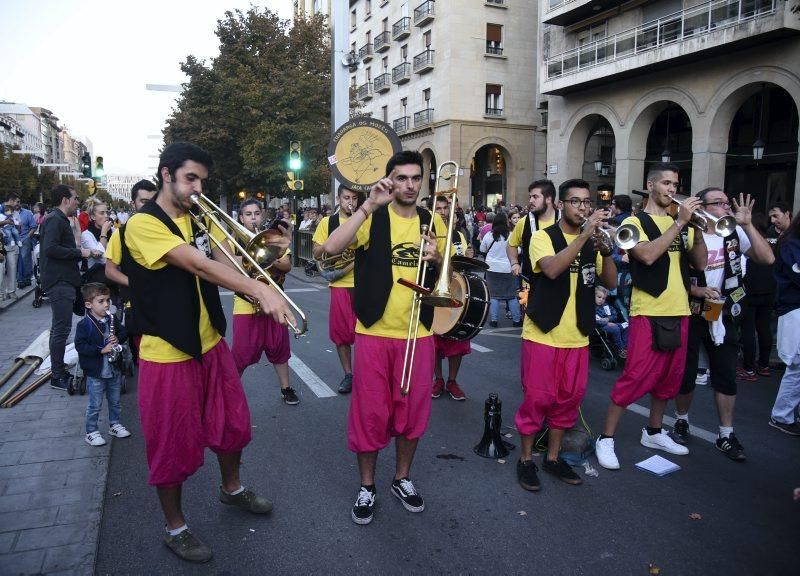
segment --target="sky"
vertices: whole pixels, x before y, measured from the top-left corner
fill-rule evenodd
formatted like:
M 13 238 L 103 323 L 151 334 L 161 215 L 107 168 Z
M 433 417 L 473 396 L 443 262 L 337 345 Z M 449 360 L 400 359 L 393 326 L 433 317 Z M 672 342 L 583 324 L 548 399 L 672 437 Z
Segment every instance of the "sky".
M 114 0 L 0 0 L 0 100 L 47 108 L 54 113 L 73 135 L 91 139 L 95 156 L 103 156 L 106 174 L 150 175 L 155 173 L 162 128 L 175 103 L 177 93 L 148 91 L 146 84 L 177 85 L 187 81 L 179 67 L 189 54 L 208 61 L 218 54 L 218 39 L 214 33 L 217 22 L 229 10 L 248 10 L 253 0 L 139 0 L 132 2 Z M 269 8 L 288 20 L 292 17 L 292 0 L 260 0 L 256 5 Z

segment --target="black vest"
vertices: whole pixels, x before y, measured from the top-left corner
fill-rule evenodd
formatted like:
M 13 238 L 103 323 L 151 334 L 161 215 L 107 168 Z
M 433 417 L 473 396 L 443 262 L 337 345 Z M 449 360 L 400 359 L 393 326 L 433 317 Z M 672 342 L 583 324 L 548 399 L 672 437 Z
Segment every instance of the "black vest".
M 574 262 L 555 279 L 550 279 L 542 272 L 533 274 L 532 299 L 527 308 L 527 314 L 536 325 L 546 334 L 559 325 L 570 296 L 570 278 Z M 597 275 L 596 268 L 597 253 L 591 242 L 586 242 L 577 257 L 579 265 L 575 299 L 577 326 L 583 335 L 588 335 L 595 326 L 594 290 Z M 569 246 L 559 225 L 549 226 L 545 231 L 549 236 L 556 254 Z
M 388 206 L 381 206 L 372 215 L 368 250 L 361 246 L 355 251 L 355 273 L 354 308 L 358 319 L 365 327 L 369 327 L 379 320 L 383 315 L 394 283 L 393 278 L 391 257 L 392 243 Z M 423 304 L 420 313 L 420 320 L 427 330 L 431 328 L 433 317 L 433 307 Z M 430 211 L 416 207 L 420 225 L 431 225 L 432 215 Z M 423 284 L 431 287 L 434 276 L 432 267 L 428 265 L 428 273 Z M 404 287 L 400 289 L 412 291 Z
M 122 267 L 128 277 L 132 305 L 136 311 L 137 327 L 142 333 L 160 337 L 179 350 L 198 360 L 202 360 L 202 348 L 199 328 L 200 306 L 196 277 L 191 273 L 169 264 L 159 270 L 150 270 L 140 265 L 131 257 L 126 241 L 122 238 Z M 226 322 L 217 286 L 199 278 L 200 291 L 212 325 L 221 336 L 226 333 Z M 142 208 L 141 212 L 157 218 L 175 235 L 188 242 L 177 226 L 156 202 L 157 196 Z M 203 234 L 192 221 L 192 234 L 195 241 Z
M 339 212 L 330 216 L 328 223 L 328 237 L 339 227 L 340 223 Z
M 539 230 L 539 220 L 537 215 L 529 213 L 525 217 L 525 221 L 523 229 L 521 245 L 521 274 L 528 278 L 532 278 L 533 272 L 533 267 L 530 259 L 529 248 L 533 232 Z M 556 210 L 554 223 L 557 224 L 560 217 L 560 213 Z M 533 215 L 533 226 L 530 221 L 531 215 Z
M 652 265 L 647 265 L 630 256 L 629 260 L 632 285 L 656 298 L 667 289 L 670 264 L 669 257 L 670 246 Z M 690 285 L 688 261 L 687 257 L 688 231 L 684 228 L 676 239 L 680 245 L 680 269 L 683 283 L 687 293 Z M 650 241 L 654 241 L 661 236 L 661 231 L 648 213 L 641 211 L 637 216 L 645 233 Z

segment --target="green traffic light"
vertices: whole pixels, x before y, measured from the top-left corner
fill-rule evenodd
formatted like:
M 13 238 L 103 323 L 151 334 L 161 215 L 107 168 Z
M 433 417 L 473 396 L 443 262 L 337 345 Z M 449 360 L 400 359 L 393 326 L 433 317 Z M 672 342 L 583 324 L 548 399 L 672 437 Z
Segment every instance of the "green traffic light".
M 290 158 L 289 165 L 290 169 L 293 170 L 298 170 L 301 168 L 302 164 L 300 159 L 298 158 Z

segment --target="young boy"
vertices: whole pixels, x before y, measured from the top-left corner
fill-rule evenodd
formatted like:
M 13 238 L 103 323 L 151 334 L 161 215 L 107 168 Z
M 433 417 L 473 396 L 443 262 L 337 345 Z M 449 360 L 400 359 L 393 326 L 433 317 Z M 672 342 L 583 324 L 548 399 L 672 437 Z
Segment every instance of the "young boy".
M 110 435 L 120 438 L 130 437 L 130 432 L 119 422 L 121 411 L 120 397 L 121 381 L 121 371 L 111 355 L 119 343 L 127 339 L 127 330 L 108 314 L 110 303 L 110 290 L 106 285 L 99 283 L 88 283 L 82 287 L 82 293 L 88 314 L 78 323 L 76 330 L 75 347 L 78 352 L 80 366 L 86 375 L 89 394 L 89 402 L 86 415 L 86 434 L 85 441 L 92 446 L 102 446 L 107 444 L 98 429 L 98 421 L 104 393 L 108 400 Z
M 617 355 L 621 358 L 626 358 L 627 354 L 627 322 L 620 322 L 618 311 L 612 306 L 606 303 L 608 295 L 608 290 L 602 286 L 596 286 L 595 293 L 596 323 L 611 339 L 617 350 Z

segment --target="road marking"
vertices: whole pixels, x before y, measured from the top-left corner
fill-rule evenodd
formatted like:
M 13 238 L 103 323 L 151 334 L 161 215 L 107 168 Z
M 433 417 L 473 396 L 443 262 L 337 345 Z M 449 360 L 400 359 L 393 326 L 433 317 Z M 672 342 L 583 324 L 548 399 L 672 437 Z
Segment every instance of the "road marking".
M 517 332 L 508 334 L 509 333 L 500 333 L 496 330 L 485 331 L 481 331 L 481 336 L 487 336 L 504 337 L 509 338 L 520 339 L 521 335 L 518 328 L 516 328 Z
M 290 293 L 311 292 L 315 292 L 321 290 L 320 288 L 291 288 L 282 290 L 286 293 Z
M 292 369 L 304 382 L 318 398 L 332 397 L 338 395 L 304 363 L 296 356 L 292 356 L 289 360 L 288 364 Z
M 492 352 L 492 350 L 488 348 L 484 347 L 473 342 L 471 342 L 471 349 L 481 353 Z
M 693 437 L 700 438 L 710 443 L 714 443 L 715 445 L 718 435 L 693 425 L 690 428 L 690 432 Z M 626 408 L 630 411 L 649 418 L 650 410 L 637 404 L 631 404 Z M 664 423 L 670 426 L 673 426 L 675 422 L 675 418 L 665 415 L 663 418 Z

